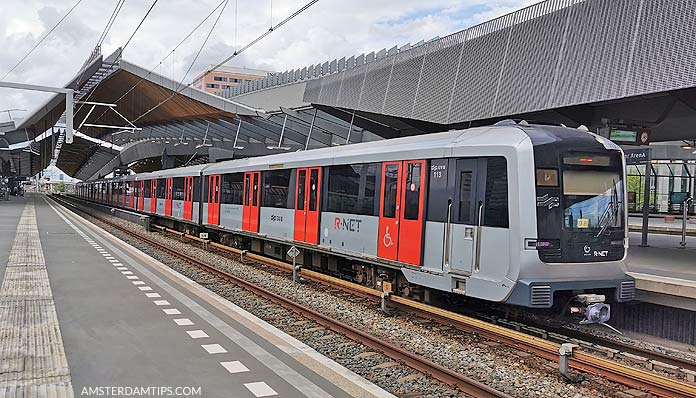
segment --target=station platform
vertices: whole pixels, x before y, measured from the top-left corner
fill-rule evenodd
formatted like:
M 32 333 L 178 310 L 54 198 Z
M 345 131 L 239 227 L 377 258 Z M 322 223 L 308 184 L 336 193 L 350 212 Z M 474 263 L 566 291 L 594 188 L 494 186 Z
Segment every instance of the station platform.
M 388 397 L 392 395 L 293 338 L 93 225 L 38 194 L 29 194 L 0 204 L 0 324 L 0 397 L 144 396 L 261 397 Z
M 648 220 L 648 229 L 650 233 L 659 234 L 668 234 L 681 236 L 682 230 L 682 217 L 677 215 L 675 221 L 665 221 L 664 216 L 651 216 Z M 633 232 L 640 232 L 642 228 L 642 217 L 629 216 L 629 230 Z M 692 236 L 696 236 L 696 219 L 689 219 L 687 222 L 687 235 Z

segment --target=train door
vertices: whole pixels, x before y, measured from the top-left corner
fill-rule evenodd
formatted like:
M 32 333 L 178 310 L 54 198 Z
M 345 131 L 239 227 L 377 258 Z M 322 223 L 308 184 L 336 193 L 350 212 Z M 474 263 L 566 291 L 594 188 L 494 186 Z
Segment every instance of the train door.
M 191 220 L 193 211 L 193 177 L 184 177 L 184 197 L 183 218 L 186 220 Z
M 139 186 L 138 193 L 138 199 L 137 210 L 139 211 L 143 211 L 144 209 L 144 199 L 145 195 L 144 186 L 144 181 L 138 181 Z
M 382 191 L 380 195 L 380 213 L 378 243 L 378 256 L 388 259 L 416 265 L 421 265 L 421 260 L 424 217 L 424 193 L 426 173 L 426 160 L 411 160 L 409 161 L 384 162 L 382 166 Z
M 244 188 L 243 215 L 242 230 L 253 232 L 258 232 L 259 228 L 259 223 L 260 191 L 259 187 L 260 183 L 260 172 L 245 172 L 244 177 Z
M 480 216 L 479 211 L 481 200 L 482 190 L 480 186 L 484 180 L 480 174 L 480 159 L 457 159 L 455 165 L 454 187 L 450 188 L 449 196 L 452 204 L 450 230 L 448 231 L 450 244 L 444 249 L 449 251 L 446 255 L 446 263 L 450 268 L 450 272 L 468 275 L 471 274 L 474 259 L 477 230 L 477 222 Z
M 217 225 L 219 224 L 220 206 L 220 191 L 221 175 L 209 175 L 208 180 L 208 224 Z
M 152 213 L 156 213 L 157 211 L 157 179 L 153 179 L 151 180 L 150 189 L 150 212 Z
M 165 215 L 168 216 L 172 216 L 172 200 L 173 182 L 173 178 L 166 178 L 165 204 Z
M 321 168 L 317 167 L 313 168 L 307 168 L 297 169 L 296 199 L 295 201 L 296 205 L 294 221 L 294 240 L 316 244 L 318 243 L 319 223 L 320 214 L 319 210 L 321 179 Z

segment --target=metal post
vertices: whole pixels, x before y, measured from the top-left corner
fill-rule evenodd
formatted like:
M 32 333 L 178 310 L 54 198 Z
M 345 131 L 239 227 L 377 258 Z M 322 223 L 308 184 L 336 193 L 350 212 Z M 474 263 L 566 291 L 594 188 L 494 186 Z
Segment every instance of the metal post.
M 693 200 L 692 197 L 688 197 L 683 201 L 682 205 L 683 209 L 682 216 L 683 216 L 682 223 L 682 239 L 680 243 L 680 248 L 685 248 L 686 246 L 687 220 L 688 222 L 688 210 Z
M 353 123 L 354 125 L 355 109 L 352 114 L 352 115 L 346 140 L 345 144 L 348 144 L 350 139 L 350 136 L 352 131 Z
M 313 115 L 310 126 L 306 141 L 305 148 L 306 151 L 308 148 L 309 142 L 310 144 L 311 135 L 317 114 L 318 109 L 315 109 Z
M 293 280 L 294 283 L 298 283 L 300 282 L 299 277 L 299 273 L 301 266 L 296 265 L 296 257 L 293 257 L 293 272 L 292 276 Z
M 74 101 L 74 90 L 70 89 L 66 92 L 66 129 L 65 144 L 73 144 L 73 123 Z
M 648 240 L 649 212 L 650 192 L 651 180 L 650 182 L 651 174 L 651 163 L 649 158 L 645 165 L 645 181 L 643 197 L 642 221 L 641 238 L 641 247 L 649 247 Z

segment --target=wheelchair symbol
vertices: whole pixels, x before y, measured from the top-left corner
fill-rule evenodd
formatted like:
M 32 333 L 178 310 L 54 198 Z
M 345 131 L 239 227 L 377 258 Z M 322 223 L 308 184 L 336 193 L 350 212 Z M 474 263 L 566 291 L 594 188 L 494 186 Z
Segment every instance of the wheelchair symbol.
M 392 237 L 391 236 L 389 232 L 389 228 L 387 225 L 385 233 L 383 237 L 383 243 L 385 247 L 389 247 L 393 245 Z

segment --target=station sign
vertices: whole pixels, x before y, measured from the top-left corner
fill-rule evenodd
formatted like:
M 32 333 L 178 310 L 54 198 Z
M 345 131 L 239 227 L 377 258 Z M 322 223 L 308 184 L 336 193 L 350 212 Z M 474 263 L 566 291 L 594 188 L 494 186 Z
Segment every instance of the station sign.
M 624 154 L 626 161 L 626 165 L 633 165 L 646 164 L 650 162 L 652 149 L 650 148 L 642 148 L 638 149 L 624 149 Z
M 650 140 L 650 131 L 646 129 L 635 129 L 631 130 L 625 129 L 611 128 L 609 132 L 609 139 L 614 142 L 621 144 L 630 145 L 645 145 L 649 144 Z

